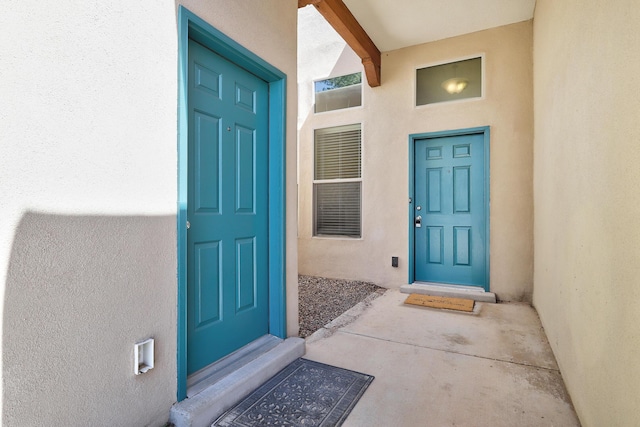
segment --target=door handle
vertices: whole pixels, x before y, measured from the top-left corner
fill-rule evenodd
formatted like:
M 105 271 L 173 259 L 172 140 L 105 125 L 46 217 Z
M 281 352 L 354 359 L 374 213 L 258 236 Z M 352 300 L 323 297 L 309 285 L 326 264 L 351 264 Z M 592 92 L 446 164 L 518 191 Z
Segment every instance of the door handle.
M 417 216 L 416 218 L 415 216 L 415 227 L 417 228 L 421 228 L 421 224 L 422 218 L 421 216 Z

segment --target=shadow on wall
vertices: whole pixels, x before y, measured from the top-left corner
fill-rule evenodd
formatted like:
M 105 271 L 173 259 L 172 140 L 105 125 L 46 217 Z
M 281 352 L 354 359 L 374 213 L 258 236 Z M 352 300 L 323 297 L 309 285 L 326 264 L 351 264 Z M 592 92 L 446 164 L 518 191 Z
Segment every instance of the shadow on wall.
M 138 217 L 72 216 L 26 213 L 22 218 L 16 232 L 9 264 L 5 291 L 2 345 L 3 357 L 3 425 L 37 425 L 45 422 L 52 425 L 148 425 L 165 419 L 176 396 L 176 216 Z M 156 367 L 147 374 L 136 377 L 133 372 L 133 343 L 154 336 L 156 344 Z

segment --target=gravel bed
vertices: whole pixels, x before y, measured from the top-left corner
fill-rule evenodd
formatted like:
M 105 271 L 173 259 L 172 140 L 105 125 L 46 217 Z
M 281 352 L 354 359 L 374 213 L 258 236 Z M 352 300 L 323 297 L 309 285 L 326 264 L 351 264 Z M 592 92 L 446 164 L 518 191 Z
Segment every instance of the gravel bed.
M 381 294 L 386 290 L 372 283 L 356 281 L 333 279 L 300 275 L 299 280 L 299 307 L 300 337 L 307 337 L 357 304 L 373 293 Z

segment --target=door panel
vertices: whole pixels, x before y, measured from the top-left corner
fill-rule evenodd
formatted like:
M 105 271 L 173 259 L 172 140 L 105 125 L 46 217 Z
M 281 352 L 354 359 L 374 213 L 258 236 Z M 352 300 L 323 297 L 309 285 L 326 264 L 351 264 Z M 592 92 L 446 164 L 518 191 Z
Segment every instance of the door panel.
M 484 180 L 484 135 L 480 134 L 422 139 L 415 142 L 414 151 L 415 166 L 414 185 L 415 193 L 414 216 L 423 218 L 419 228 L 414 224 L 414 276 L 416 281 L 481 286 L 486 286 L 486 260 L 485 247 L 486 235 L 485 206 L 486 200 Z
M 192 373 L 214 362 L 268 332 L 268 86 L 265 82 L 195 42 L 189 40 L 189 78 L 188 105 L 189 111 L 188 184 L 187 214 L 190 225 L 187 235 L 187 371 Z
M 194 176 L 199 178 L 194 181 L 195 189 L 194 209 L 198 213 L 219 213 L 220 201 L 220 185 L 222 181 L 220 175 L 221 171 L 220 164 L 220 143 L 219 139 L 220 131 L 220 119 L 198 112 L 194 112 L 195 127 L 194 154 L 196 161 L 194 165 Z
M 236 294 L 237 294 L 235 311 L 238 312 L 254 308 L 256 304 L 257 285 L 255 273 L 256 258 L 255 247 L 255 238 L 249 238 L 245 239 L 236 239 L 237 271 L 236 283 L 237 287 Z
M 205 327 L 210 324 L 220 320 L 221 312 L 221 271 L 220 267 L 221 263 L 221 257 L 220 242 L 212 242 L 195 244 L 195 266 L 194 270 L 195 274 L 194 292 L 195 326 L 195 330 Z

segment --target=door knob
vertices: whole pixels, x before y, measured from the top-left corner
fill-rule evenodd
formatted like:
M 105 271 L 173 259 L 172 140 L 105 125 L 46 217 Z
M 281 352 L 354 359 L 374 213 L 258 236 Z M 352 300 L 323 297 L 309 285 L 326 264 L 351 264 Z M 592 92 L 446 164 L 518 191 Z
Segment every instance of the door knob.
M 421 228 L 421 224 L 422 218 L 421 216 L 417 216 L 415 219 L 415 227 L 417 228 Z

